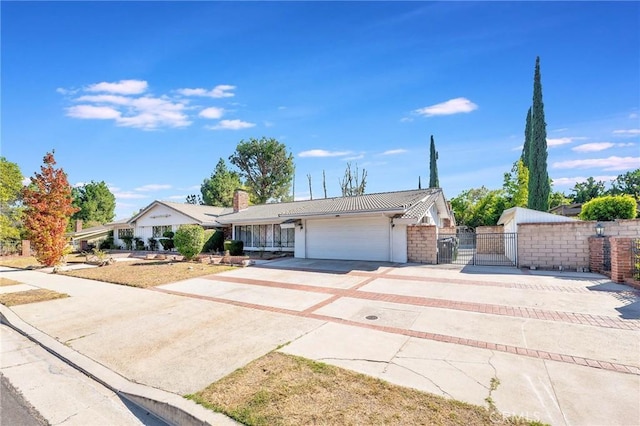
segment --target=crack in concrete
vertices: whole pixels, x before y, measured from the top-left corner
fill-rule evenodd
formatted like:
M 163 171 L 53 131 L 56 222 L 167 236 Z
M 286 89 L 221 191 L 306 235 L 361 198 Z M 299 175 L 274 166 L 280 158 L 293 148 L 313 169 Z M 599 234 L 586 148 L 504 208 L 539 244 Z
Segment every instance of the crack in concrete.
M 442 394 L 449 397 L 453 399 L 455 399 L 452 395 L 447 392 L 434 381 L 430 378 L 412 369 L 402 365 L 395 363 L 390 363 L 392 364 L 409 371 L 427 380 L 431 383 L 442 392 Z
M 360 358 L 341 358 L 329 357 L 325 357 L 323 358 L 319 358 L 316 360 L 323 361 L 327 360 L 346 361 L 361 361 L 375 363 L 380 363 L 389 364 L 392 362 L 381 360 L 376 360 Z
M 547 362 L 544 360 L 542 360 L 549 383 L 553 392 L 554 401 L 558 409 L 562 415 L 563 420 L 565 425 L 568 425 L 569 423 L 563 410 L 560 404 L 560 402 L 552 380 L 548 369 Z
M 460 372 L 465 376 L 474 381 L 481 386 L 487 389 L 489 389 L 489 387 L 480 382 L 476 379 L 468 374 L 463 370 L 453 364 L 447 360 L 443 360 L 444 362 Z
M 383 374 L 387 372 L 387 368 L 389 364 L 393 363 L 393 361 L 403 349 L 411 339 L 411 337 L 407 337 L 403 344 L 402 344 L 392 357 L 387 365 L 383 370 Z

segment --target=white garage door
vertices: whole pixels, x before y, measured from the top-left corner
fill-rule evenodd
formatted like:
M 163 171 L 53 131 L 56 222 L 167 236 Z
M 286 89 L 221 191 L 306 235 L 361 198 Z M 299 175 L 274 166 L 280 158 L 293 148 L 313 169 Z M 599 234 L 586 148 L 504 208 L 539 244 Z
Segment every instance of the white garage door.
M 307 258 L 385 261 L 389 261 L 390 257 L 389 244 L 389 231 L 390 227 L 388 218 L 382 217 L 380 218 L 344 218 L 313 220 L 306 220 L 306 230 Z

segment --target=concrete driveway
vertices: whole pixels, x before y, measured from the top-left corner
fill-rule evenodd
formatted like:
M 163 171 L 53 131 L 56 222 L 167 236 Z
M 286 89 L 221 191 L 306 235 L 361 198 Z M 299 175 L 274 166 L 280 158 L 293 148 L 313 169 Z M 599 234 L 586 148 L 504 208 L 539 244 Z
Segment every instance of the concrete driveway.
M 73 297 L 43 303 L 13 307 L 13 311 L 32 325 L 130 379 L 179 394 L 196 391 L 287 341 L 281 351 L 338 365 L 403 385 L 483 406 L 489 396 L 504 414 L 521 416 L 553 424 L 640 424 L 640 293 L 594 274 L 530 272 L 509 268 L 468 267 L 463 270 L 430 266 L 287 259 L 144 290 L 28 271 L 10 272 L 11 276 L 30 285 L 66 292 Z M 493 377 L 501 382 L 495 391 L 489 386 Z

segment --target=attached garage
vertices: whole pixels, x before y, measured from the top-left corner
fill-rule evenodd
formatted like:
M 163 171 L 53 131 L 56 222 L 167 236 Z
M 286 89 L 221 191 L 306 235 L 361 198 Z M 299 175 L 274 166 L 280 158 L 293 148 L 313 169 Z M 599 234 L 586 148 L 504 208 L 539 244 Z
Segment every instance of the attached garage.
M 305 228 L 306 232 L 306 258 L 325 259 L 363 260 L 374 261 L 390 261 L 390 221 L 388 217 L 381 216 L 373 218 L 369 217 L 339 218 L 306 220 Z

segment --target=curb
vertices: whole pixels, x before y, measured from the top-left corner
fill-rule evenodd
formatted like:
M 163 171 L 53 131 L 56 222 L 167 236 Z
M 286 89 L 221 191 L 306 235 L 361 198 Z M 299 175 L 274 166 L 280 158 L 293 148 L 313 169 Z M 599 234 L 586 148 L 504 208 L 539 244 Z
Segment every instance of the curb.
M 121 397 L 144 409 L 170 425 L 177 426 L 238 425 L 238 423 L 225 415 L 211 411 L 197 404 L 174 393 L 133 382 L 84 355 L 68 347 L 22 320 L 18 315 L 4 305 L 0 305 L 0 323 L 8 326 L 37 344 L 67 364 L 101 384 Z

